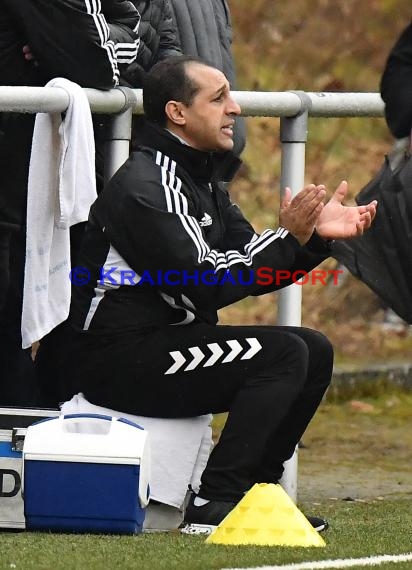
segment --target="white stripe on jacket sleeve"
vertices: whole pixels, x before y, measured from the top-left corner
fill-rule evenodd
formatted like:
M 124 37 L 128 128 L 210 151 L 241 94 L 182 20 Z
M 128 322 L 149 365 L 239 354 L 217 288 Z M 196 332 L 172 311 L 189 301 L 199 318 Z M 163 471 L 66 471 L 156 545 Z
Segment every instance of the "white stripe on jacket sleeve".
M 132 63 L 136 58 L 140 41 L 138 37 L 130 43 L 122 42 L 115 43 L 110 38 L 110 28 L 102 11 L 101 4 L 101 0 L 84 0 L 87 14 L 92 17 L 99 39 L 101 47 L 106 51 L 108 59 L 112 69 L 114 86 L 118 85 L 120 73 L 118 68 L 118 64 L 123 63 Z M 134 30 L 137 33 L 139 22 Z
M 193 242 L 198 254 L 197 259 L 199 265 L 205 261 L 210 263 L 215 271 L 226 270 L 232 266 L 239 263 L 249 266 L 253 265 L 253 259 L 255 255 L 264 249 L 271 243 L 277 239 L 284 239 L 289 233 L 284 227 L 279 227 L 276 231 L 266 230 L 259 236 L 255 234 L 250 241 L 244 248 L 245 253 L 235 250 L 229 250 L 224 253 L 211 249 L 203 236 L 201 228 L 195 217 L 188 215 L 188 206 L 186 197 L 180 191 L 181 185 L 181 181 L 175 174 L 175 170 L 176 164 L 167 157 L 158 151 L 156 157 L 156 163 L 161 167 L 161 178 L 165 196 L 167 211 L 178 215 L 183 227 Z

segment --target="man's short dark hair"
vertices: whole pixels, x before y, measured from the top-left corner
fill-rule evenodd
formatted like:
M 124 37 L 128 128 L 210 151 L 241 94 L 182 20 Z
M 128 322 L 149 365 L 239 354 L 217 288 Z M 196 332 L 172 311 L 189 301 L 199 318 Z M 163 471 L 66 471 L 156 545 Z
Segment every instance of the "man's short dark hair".
M 190 64 L 195 63 L 210 67 L 215 67 L 200 58 L 189 56 L 172 56 L 161 61 L 155 64 L 149 72 L 144 76 L 143 83 L 143 108 L 147 119 L 164 127 L 167 123 L 167 117 L 165 111 L 165 107 L 168 101 L 175 100 L 189 106 L 199 90 L 199 86 L 188 76 L 187 69 Z

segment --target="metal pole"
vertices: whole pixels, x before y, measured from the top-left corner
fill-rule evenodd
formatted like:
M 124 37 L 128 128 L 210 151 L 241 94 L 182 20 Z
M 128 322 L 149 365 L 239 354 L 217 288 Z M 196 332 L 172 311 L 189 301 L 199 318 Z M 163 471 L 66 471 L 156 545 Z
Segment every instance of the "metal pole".
M 302 100 L 302 111 L 296 117 L 281 117 L 280 136 L 282 146 L 281 165 L 281 197 L 286 186 L 292 190 L 292 195 L 296 195 L 303 187 L 305 170 L 305 148 L 307 139 L 308 121 L 308 111 L 310 107 L 310 100 L 305 93 L 296 92 Z M 277 325 L 301 326 L 302 286 L 293 284 L 279 291 Z M 284 465 L 284 472 L 280 483 L 292 500 L 297 501 L 297 484 L 298 454 L 296 449 L 292 457 Z
M 384 105 L 379 93 L 359 93 L 305 92 L 311 103 L 309 113 L 311 117 L 383 117 Z M 61 88 L 49 87 L 0 86 L 0 111 L 29 113 L 46 112 L 57 112 L 66 110 L 69 103 L 68 93 Z M 275 92 L 233 91 L 232 95 L 241 106 L 243 116 L 252 117 L 262 116 L 271 117 L 295 116 L 302 111 L 302 101 L 301 92 Z M 106 113 L 111 114 L 123 110 L 125 97 L 124 88 L 116 88 L 106 91 L 89 88 L 84 89 L 87 96 L 93 113 Z M 134 112 L 142 112 L 142 89 L 133 89 L 134 97 Z
M 105 148 L 104 175 L 105 182 L 108 181 L 128 158 L 130 153 L 130 145 L 132 129 L 132 117 L 133 107 L 136 102 L 136 97 L 132 89 L 125 87 L 120 87 L 119 90 L 123 92 L 125 100 L 123 109 L 117 114 L 110 117 L 110 126 L 108 130 Z

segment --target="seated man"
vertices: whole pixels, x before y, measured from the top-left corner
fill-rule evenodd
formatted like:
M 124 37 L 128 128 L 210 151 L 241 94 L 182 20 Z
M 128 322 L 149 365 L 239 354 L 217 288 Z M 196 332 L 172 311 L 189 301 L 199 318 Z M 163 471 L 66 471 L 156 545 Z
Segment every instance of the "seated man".
M 81 390 L 90 402 L 124 412 L 153 417 L 176 418 L 229 411 L 227 422 L 203 472 L 199 495 L 191 499 L 185 516 L 188 524 L 217 525 L 256 482 L 276 483 L 282 475 L 284 461 L 289 459 L 316 410 L 331 379 L 333 352 L 329 341 L 318 332 L 304 328 L 272 326 L 217 326 L 217 310 L 250 295 L 259 295 L 279 288 L 275 278 L 269 287 L 259 279 L 259 270 L 310 270 L 329 255 L 331 239 L 354 236 L 368 228 L 375 213 L 376 203 L 360 207 L 346 207 L 342 204 L 347 185 L 344 181 L 326 204 L 324 186 L 309 185 L 293 198 L 287 189 L 281 205 L 279 228 L 258 235 L 220 186 L 219 167 L 232 147 L 233 125 L 241 110 L 230 94 L 229 84 L 222 72 L 195 58 L 183 56 L 164 60 L 153 67 L 144 81 L 144 108 L 147 120 L 139 145 L 92 206 L 79 265 L 70 275 L 75 285 L 71 310 L 72 342 L 65 356 L 65 398 Z

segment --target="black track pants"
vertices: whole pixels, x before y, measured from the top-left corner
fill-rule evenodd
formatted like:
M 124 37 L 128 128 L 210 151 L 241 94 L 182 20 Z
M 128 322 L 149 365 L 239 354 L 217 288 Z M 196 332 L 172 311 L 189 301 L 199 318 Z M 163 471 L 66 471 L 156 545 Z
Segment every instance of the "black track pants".
M 69 360 L 81 365 L 69 375 L 66 397 L 76 391 L 83 391 L 91 402 L 121 411 L 155 417 L 184 417 L 228 411 L 229 415 L 219 441 L 212 452 L 202 478 L 200 494 L 206 499 L 225 500 L 237 500 L 256 482 L 277 482 L 283 471 L 283 462 L 291 457 L 296 446 L 316 410 L 331 379 L 334 352 L 329 342 L 322 334 L 306 328 L 246 326 L 213 326 L 202 324 L 187 326 L 171 326 L 148 334 L 142 340 L 127 334 L 107 341 L 75 342 Z

